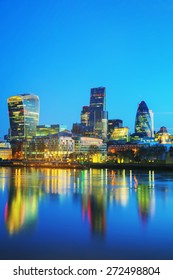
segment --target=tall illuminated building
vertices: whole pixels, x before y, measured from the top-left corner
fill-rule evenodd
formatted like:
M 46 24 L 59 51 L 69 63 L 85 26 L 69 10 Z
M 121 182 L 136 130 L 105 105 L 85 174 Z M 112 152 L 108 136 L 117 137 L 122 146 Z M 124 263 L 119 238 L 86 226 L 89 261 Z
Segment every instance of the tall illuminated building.
M 82 107 L 81 116 L 81 124 L 83 124 L 87 126 L 89 126 L 89 122 L 90 110 L 90 106 L 84 106 Z
M 108 114 L 106 110 L 106 88 L 104 87 L 100 87 L 96 88 L 92 88 L 91 90 L 90 97 L 90 105 L 89 124 L 92 128 L 93 126 L 93 130 L 97 136 L 100 136 L 105 139 L 107 138 L 107 130 Z
M 154 137 L 154 114 L 152 110 L 149 110 L 150 115 L 151 119 L 151 125 L 152 133 L 152 137 Z
M 152 125 L 151 116 L 148 108 L 145 102 L 143 101 L 138 105 L 137 114 L 136 112 L 135 128 L 135 132 L 138 136 L 143 137 L 152 137 Z
M 94 126 L 98 119 L 101 119 L 101 112 L 106 110 L 106 88 L 104 87 L 100 87 L 96 88 L 92 88 L 91 90 L 90 97 L 90 114 L 89 121 L 91 126 Z
M 38 124 L 39 116 L 39 97 L 35 95 L 31 94 L 22 94 L 20 95 L 13 96 L 7 99 L 8 105 L 9 116 L 10 126 L 10 140 L 23 140 L 30 139 L 34 136 L 36 135 L 36 128 Z

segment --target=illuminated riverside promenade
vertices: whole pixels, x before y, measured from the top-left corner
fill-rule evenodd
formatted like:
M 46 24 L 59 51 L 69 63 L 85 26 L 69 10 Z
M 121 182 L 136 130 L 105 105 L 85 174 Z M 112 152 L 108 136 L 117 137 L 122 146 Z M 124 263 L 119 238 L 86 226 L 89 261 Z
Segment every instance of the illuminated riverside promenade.
M 44 168 L 51 168 L 72 169 L 88 169 L 93 168 L 100 169 L 127 169 L 127 170 L 131 169 L 135 169 L 139 170 L 143 169 L 150 170 L 150 169 L 155 170 L 173 170 L 173 163 L 164 163 L 166 162 L 159 163 L 155 162 L 145 163 L 144 162 L 140 163 L 114 163 L 110 162 L 96 163 L 88 162 L 90 163 L 84 162 L 86 163 L 74 162 L 62 162 L 32 161 L 19 160 L 19 161 L 12 160 L 8 161 L 0 161 L 0 167 L 6 167 L 4 166 L 13 167 L 26 167 L 31 168 L 29 167 Z
M 172 173 L 149 170 L 139 171 L 135 170 L 95 169 L 72 169 L 40 168 L 0 167 L 0 219 L 1 229 L 0 233 L 1 259 L 173 259 L 173 223 L 172 216 L 173 194 L 173 184 Z

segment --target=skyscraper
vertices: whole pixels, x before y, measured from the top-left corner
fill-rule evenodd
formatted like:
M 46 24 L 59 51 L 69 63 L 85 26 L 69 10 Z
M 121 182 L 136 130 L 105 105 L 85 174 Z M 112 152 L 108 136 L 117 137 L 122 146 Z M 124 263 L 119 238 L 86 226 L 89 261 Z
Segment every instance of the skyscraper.
M 143 101 L 138 105 L 137 114 L 136 112 L 135 129 L 135 133 L 139 135 L 137 136 L 144 137 L 152 137 L 152 127 L 151 116 L 148 108 L 145 102 Z
M 35 95 L 31 94 L 23 94 L 14 96 L 8 98 L 7 102 L 8 102 L 9 117 L 10 125 L 10 140 L 22 140 L 31 138 L 36 135 L 36 128 L 38 124 L 39 116 L 39 97 Z
M 152 137 L 154 137 L 154 114 L 152 110 L 149 110 L 150 115 L 151 119 L 151 125 L 152 133 Z
M 81 116 L 81 123 L 87 126 L 89 126 L 89 122 L 90 110 L 90 106 L 84 106 L 82 107 Z
M 92 88 L 91 90 L 90 97 L 90 107 L 89 124 L 92 128 L 93 126 L 93 131 L 97 134 L 95 135 L 101 136 L 104 138 L 108 137 L 107 136 L 107 126 L 108 114 L 106 110 L 106 88 L 104 87 L 100 87 L 96 88 Z
M 90 98 L 90 116 L 89 121 L 91 126 L 94 126 L 95 122 L 97 122 L 98 119 L 101 118 L 101 111 L 105 111 L 106 109 L 106 88 L 104 87 L 99 87 L 97 88 L 93 88 L 91 89 Z

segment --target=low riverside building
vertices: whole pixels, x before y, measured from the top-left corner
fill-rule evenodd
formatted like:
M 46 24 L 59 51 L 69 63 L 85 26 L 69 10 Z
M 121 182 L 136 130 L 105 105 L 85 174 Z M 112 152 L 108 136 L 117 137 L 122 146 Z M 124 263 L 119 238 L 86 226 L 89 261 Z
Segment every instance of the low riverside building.
M 160 163 L 165 163 L 166 158 L 168 150 L 168 145 L 162 144 L 157 143 L 159 142 L 146 142 L 136 143 L 132 142 L 126 143 L 111 143 L 111 140 L 108 144 L 108 159 L 111 160 L 115 161 L 118 163 L 122 163 L 141 162 L 145 163 L 149 162 Z
M 167 128 L 163 126 L 162 126 L 159 131 L 155 134 L 155 140 L 160 143 L 163 144 L 173 143 L 172 142 L 172 141 L 170 133 L 168 133 Z
M 71 132 L 66 130 L 57 134 L 42 137 L 42 136 L 33 137 L 33 139 L 29 142 L 25 148 L 23 146 L 23 159 L 32 160 L 38 160 L 51 162 L 52 161 L 68 161 L 89 162 L 87 161 L 94 162 L 104 162 L 107 158 L 107 147 L 106 143 L 104 143 L 102 139 L 93 137 L 74 137 Z
M 12 158 L 12 151 L 10 143 L 2 142 L 0 142 L 0 159 L 3 160 L 11 160 Z
M 104 143 L 103 139 L 92 137 L 73 137 L 73 138 L 75 142 L 75 150 L 74 157 L 80 161 L 91 161 L 96 163 L 105 161 L 107 158 L 107 147 L 106 143 Z
M 34 160 L 46 160 L 48 161 L 61 160 L 61 161 L 66 158 L 69 157 L 70 154 L 74 152 L 74 141 L 72 138 L 72 133 L 66 130 L 67 131 L 60 132 L 57 134 L 50 135 L 46 136 L 41 136 L 33 137 L 32 141 L 29 142 L 26 148 L 26 150 L 24 149 L 23 148 L 24 158 L 30 160 L 36 159 Z
M 115 160 L 119 163 L 127 163 L 132 161 L 139 150 L 140 148 L 144 146 L 144 144 L 135 143 L 120 141 L 109 141 L 108 144 L 108 160 Z
M 58 134 L 58 156 L 61 160 L 69 157 L 70 155 L 70 154 L 74 153 L 75 149 L 75 147 L 74 149 L 75 144 L 74 140 L 72 138 L 72 134 L 71 132 L 66 130 L 67 131 L 63 131 Z

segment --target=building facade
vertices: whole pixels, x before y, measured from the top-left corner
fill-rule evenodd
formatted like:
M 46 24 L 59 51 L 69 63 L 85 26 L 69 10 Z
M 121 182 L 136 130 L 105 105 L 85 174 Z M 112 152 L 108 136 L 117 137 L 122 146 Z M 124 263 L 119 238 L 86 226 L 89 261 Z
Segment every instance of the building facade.
M 33 137 L 31 141 L 29 143 L 26 150 L 26 154 L 23 158 L 30 159 L 34 159 L 50 161 L 59 160 L 59 161 L 68 158 L 70 154 L 74 152 L 74 140 L 72 139 L 72 135 L 71 133 L 67 131 L 62 131 L 64 132 L 60 132 L 57 134 L 52 134 L 45 136 L 39 136 Z
M 101 112 L 102 112 L 106 110 L 106 88 L 104 87 L 99 87 L 97 88 L 93 88 L 91 89 L 90 98 L 90 111 L 89 122 L 90 126 L 91 126 L 95 127 L 98 121 L 99 122 L 101 119 Z
M 110 137 L 110 140 L 125 140 L 123 141 L 128 142 L 129 140 L 129 128 L 127 127 L 121 127 L 119 128 L 114 128 L 114 131 L 113 129 L 112 133 Z
M 10 143 L 4 142 L 0 142 L 0 159 L 3 160 L 11 160 L 12 158 L 12 151 Z
M 90 110 L 90 106 L 84 106 L 82 107 L 81 116 L 81 124 L 86 125 L 84 126 L 89 126 L 89 122 Z
M 36 136 L 45 136 L 57 134 L 60 132 L 60 128 L 59 124 L 56 124 L 52 125 L 41 125 L 37 126 L 36 132 Z
M 162 126 L 159 131 L 155 134 L 155 140 L 159 142 L 161 144 L 171 143 L 172 142 L 171 139 L 170 134 L 168 132 L 166 127 Z
M 31 94 L 20 94 L 22 95 L 13 96 L 9 98 L 8 97 L 7 103 L 8 101 L 9 118 L 10 124 L 10 140 L 23 140 L 30 139 L 34 136 L 36 135 L 36 128 L 38 124 L 39 118 L 39 97 L 35 95 Z
M 89 126 L 93 127 L 93 131 L 95 136 L 99 136 L 106 140 L 107 136 L 107 129 L 108 117 L 108 113 L 106 110 L 106 88 L 104 87 L 99 87 L 97 88 L 93 88 L 91 89 L 90 98 L 90 109 L 89 122 Z
M 75 154 L 83 158 L 84 161 L 100 162 L 105 161 L 105 160 L 107 157 L 107 146 L 103 141 L 102 139 L 93 137 L 74 137 L 75 149 Z
M 108 138 L 110 138 L 115 128 L 122 128 L 123 126 L 123 121 L 119 119 L 111 119 L 109 120 L 108 121 Z
M 135 134 L 136 134 L 141 137 L 152 137 L 152 125 L 151 116 L 148 108 L 145 102 L 146 101 L 142 101 L 139 105 L 137 110 L 135 124 Z

